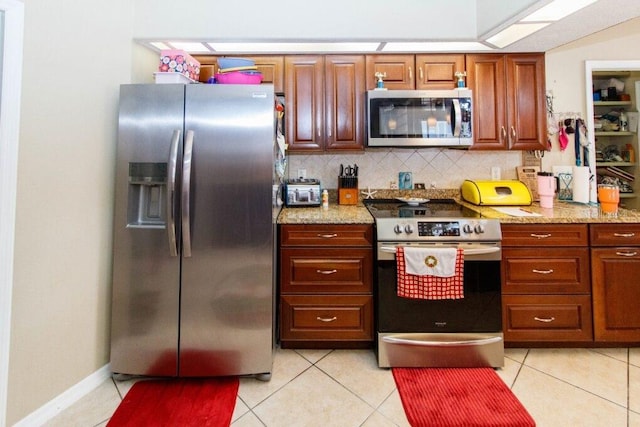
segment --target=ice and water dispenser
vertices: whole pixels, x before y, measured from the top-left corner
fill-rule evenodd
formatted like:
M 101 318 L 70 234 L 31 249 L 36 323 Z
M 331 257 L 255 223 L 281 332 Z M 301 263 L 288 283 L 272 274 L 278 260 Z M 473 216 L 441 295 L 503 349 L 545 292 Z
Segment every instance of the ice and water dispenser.
M 167 163 L 139 163 L 131 162 L 129 165 L 129 174 L 128 178 L 129 184 L 128 216 L 127 227 L 150 228 L 164 228 L 166 225 L 166 208 Z

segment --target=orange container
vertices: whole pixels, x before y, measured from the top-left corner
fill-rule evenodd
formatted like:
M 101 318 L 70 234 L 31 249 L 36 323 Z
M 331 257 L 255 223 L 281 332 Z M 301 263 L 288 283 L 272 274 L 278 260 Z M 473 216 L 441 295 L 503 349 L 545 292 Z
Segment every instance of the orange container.
M 604 214 L 617 214 L 619 201 L 619 188 L 615 185 L 606 184 L 598 185 L 598 199 L 600 203 L 602 212 Z

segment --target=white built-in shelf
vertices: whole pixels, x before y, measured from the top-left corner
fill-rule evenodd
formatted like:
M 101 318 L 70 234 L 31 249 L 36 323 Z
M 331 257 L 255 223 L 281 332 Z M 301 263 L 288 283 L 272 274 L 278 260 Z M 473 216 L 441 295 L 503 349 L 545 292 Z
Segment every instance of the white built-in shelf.
M 600 161 L 596 162 L 596 167 L 604 167 L 611 166 L 622 167 L 633 166 L 636 164 L 633 162 L 623 162 L 625 161 L 619 162 L 609 162 Z
M 603 106 L 611 106 L 609 107 L 615 106 L 619 107 L 626 106 L 631 106 L 633 102 L 629 101 L 593 101 L 593 105 L 596 107 Z
M 595 134 L 596 138 L 598 136 L 630 136 L 635 134 L 634 132 L 626 131 L 596 131 Z

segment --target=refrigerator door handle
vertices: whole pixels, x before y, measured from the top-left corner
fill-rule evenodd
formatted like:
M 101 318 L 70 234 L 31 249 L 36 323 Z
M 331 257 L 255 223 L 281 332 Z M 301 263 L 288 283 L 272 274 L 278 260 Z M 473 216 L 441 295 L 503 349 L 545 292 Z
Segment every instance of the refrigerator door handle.
M 190 199 L 191 177 L 191 172 L 193 148 L 193 143 L 194 133 L 191 129 L 186 132 L 183 161 L 182 198 L 182 207 L 181 211 L 182 223 L 182 232 L 183 254 L 184 257 L 191 257 L 191 240 L 190 217 Z
M 175 199 L 177 165 L 178 149 L 178 145 L 180 140 L 181 130 L 174 130 L 171 141 L 168 163 L 167 201 L 166 206 L 167 228 L 170 256 L 173 257 L 177 257 L 178 252 L 177 251 L 175 212 L 176 212 Z

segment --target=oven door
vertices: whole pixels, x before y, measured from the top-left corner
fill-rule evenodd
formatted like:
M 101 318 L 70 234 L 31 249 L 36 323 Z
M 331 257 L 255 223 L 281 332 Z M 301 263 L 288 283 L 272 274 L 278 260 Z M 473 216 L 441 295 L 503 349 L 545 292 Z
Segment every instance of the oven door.
M 378 343 L 378 360 L 381 367 L 399 366 L 412 367 L 452 367 L 503 366 L 504 348 L 502 337 L 501 292 L 501 279 L 500 270 L 501 248 L 499 243 L 474 243 L 464 244 L 464 298 L 453 300 L 434 300 L 410 299 L 397 296 L 395 247 L 401 243 L 386 242 L 378 244 L 377 257 L 376 299 Z M 415 243 L 410 246 L 426 245 Z M 440 248 L 446 245 L 438 244 Z

